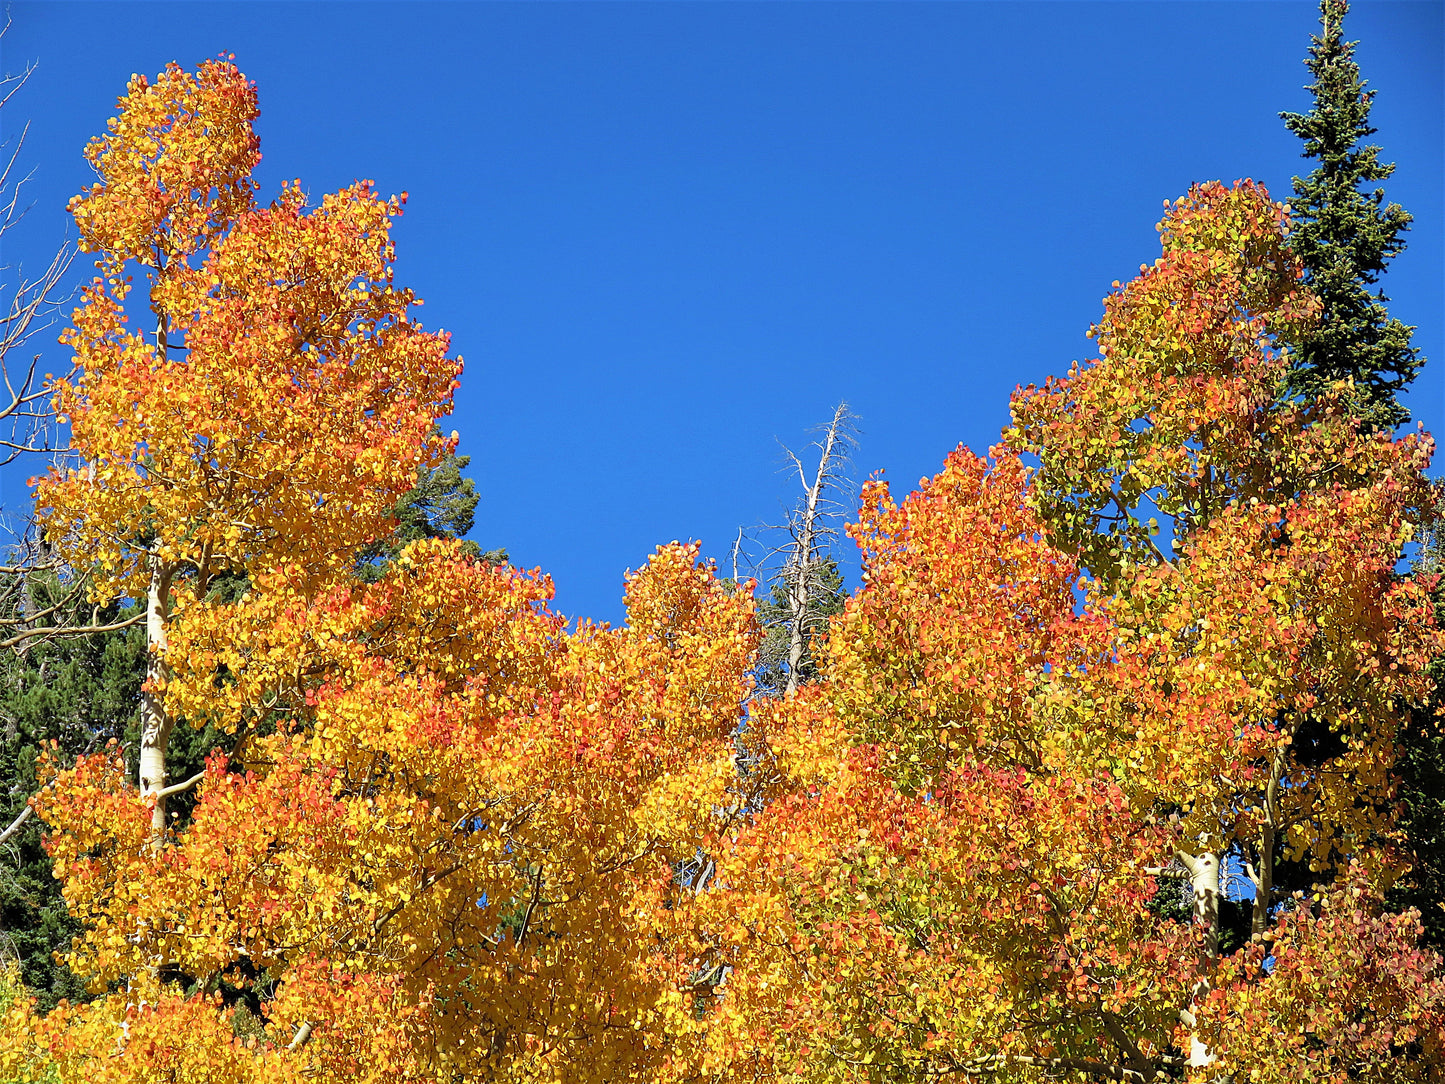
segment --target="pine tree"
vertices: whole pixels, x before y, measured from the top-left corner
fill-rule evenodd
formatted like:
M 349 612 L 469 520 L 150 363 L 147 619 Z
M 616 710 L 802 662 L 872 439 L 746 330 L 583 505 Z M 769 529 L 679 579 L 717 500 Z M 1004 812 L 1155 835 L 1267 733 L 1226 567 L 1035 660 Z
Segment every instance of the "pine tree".
M 787 687 L 789 672 L 788 664 L 794 621 L 787 582 L 780 576 L 771 581 L 769 594 L 758 602 L 758 618 L 764 632 L 759 647 L 759 661 L 755 676 L 759 693 L 765 696 L 782 696 Z M 834 557 L 823 557 L 810 566 L 808 600 L 803 625 L 805 639 L 798 666 L 798 682 L 805 685 L 817 678 L 817 664 L 814 658 L 814 644 L 818 637 L 826 633 L 829 620 L 843 611 L 848 594 L 838 562 Z
M 121 740 L 137 722 L 140 686 L 145 677 L 144 634 L 139 627 L 90 635 L 34 640 L 21 652 L 0 651 L 0 831 L 17 823 L 36 788 L 36 761 L 42 745 L 54 742 L 65 760 L 99 748 L 109 739 Z M 18 964 L 20 979 L 44 1008 L 63 998 L 84 999 L 84 984 L 54 958 L 81 929 L 69 915 L 41 842 L 44 826 L 34 816 L 26 818 L 0 847 L 0 954 Z M 8 597 L 35 610 L 43 610 L 66 590 L 54 574 L 28 576 L 22 592 Z M 124 610 L 114 608 L 101 617 L 124 618 Z
M 1289 379 L 1290 391 L 1311 398 L 1341 381 L 1353 381 L 1354 410 L 1367 428 L 1391 429 L 1409 419 L 1395 395 L 1411 382 L 1424 360 L 1410 343 L 1413 328 L 1387 315 L 1383 290 L 1372 290 L 1389 261 L 1403 250 L 1411 215 L 1395 203 L 1386 204 L 1383 188 L 1362 189 L 1390 178 L 1396 166 L 1380 161 L 1380 147 L 1363 142 L 1376 131 L 1368 122 L 1375 91 L 1367 89 L 1353 56 L 1354 42 L 1344 41 L 1342 23 L 1348 8 L 1348 0 L 1321 0 L 1322 34 L 1313 38 L 1307 65 L 1313 77 L 1314 108 L 1307 114 L 1281 113 L 1286 126 L 1306 143 L 1303 155 L 1320 163 L 1307 178 L 1295 177 L 1292 210 L 1297 222 L 1291 241 L 1306 270 L 1306 280 L 1324 304 L 1320 324 L 1292 345 L 1296 353 Z
M 857 446 L 857 418 L 844 403 L 839 403 L 830 422 L 817 428 L 818 435 L 803 455 L 819 454 L 811 476 L 802 458 L 784 445 L 784 451 L 801 484 L 802 494 L 784 522 L 766 528 L 770 533 L 783 532 L 786 541 L 772 549 L 763 563 L 772 567 L 767 579 L 768 594 L 759 603 L 758 615 L 763 631 L 755 677 L 759 694 L 769 697 L 790 695 L 818 676 L 813 654 L 814 643 L 827 632 L 830 618 L 842 612 L 847 595 L 840 567 L 830 551 L 843 533 L 840 522 L 848 509 L 848 496 L 852 488 L 850 451 Z
M 15 821 L 36 789 L 35 766 L 42 745 L 54 741 L 66 761 L 116 739 L 134 775 L 140 728 L 140 687 L 146 676 L 145 636 L 141 626 L 83 636 L 38 638 L 17 652 L 0 651 L 0 832 Z M 0 847 L 0 962 L 7 958 L 18 965 L 19 978 L 47 1012 L 59 999 L 83 1000 L 88 996 L 83 983 L 54 958 L 82 928 L 71 918 L 41 842 L 44 826 L 31 816 Z M 358 569 L 361 580 L 374 581 L 404 545 L 422 538 L 457 538 L 469 531 L 478 499 L 473 481 L 463 474 L 470 457 L 450 454 L 435 468 L 420 468 L 417 486 L 396 506 L 396 531 L 373 546 Z M 174 779 L 185 779 L 200 771 L 212 751 L 233 752 L 238 737 L 209 726 L 199 729 L 180 727 L 173 736 L 170 758 Z M 35 612 L 54 604 L 64 592 L 54 574 L 11 573 L 21 581 L 4 597 Z M 196 795 L 184 792 L 170 799 L 176 824 L 187 824 Z M 238 597 L 247 587 L 244 576 L 213 579 L 213 592 Z M 475 557 L 496 565 L 507 562 L 505 550 L 482 551 L 472 543 L 466 543 Z M 103 624 L 126 617 L 132 611 L 113 607 L 95 621 Z
M 1313 397 L 1342 379 L 1353 381 L 1351 408 L 1366 429 L 1391 429 L 1409 418 L 1394 396 L 1412 380 L 1424 360 L 1409 342 L 1414 329 L 1387 315 L 1383 291 L 1370 292 L 1389 260 L 1403 251 L 1411 216 L 1396 203 L 1385 204 L 1383 190 L 1361 191 L 1361 186 L 1384 181 L 1394 172 L 1394 163 L 1381 163 L 1379 146 L 1361 144 L 1376 131 L 1367 122 L 1375 91 L 1367 90 L 1342 27 L 1348 0 L 1321 0 L 1322 35 L 1313 39 L 1309 60 L 1315 106 L 1309 114 L 1281 113 L 1287 127 L 1305 141 L 1304 156 L 1320 160 L 1308 179 L 1294 178 L 1296 229 L 1290 241 L 1305 266 L 1307 281 L 1324 304 L 1320 323 L 1298 342 L 1289 381 L 1293 392 Z M 1437 659 L 1430 669 L 1437 690 L 1427 703 L 1416 708 L 1401 733 L 1395 770 L 1400 831 L 1412 870 L 1388 895 L 1392 909 L 1419 909 L 1427 943 L 1445 949 L 1445 819 L 1445 738 L 1437 716 L 1445 686 L 1445 659 Z M 1438 529 L 1432 543 L 1427 543 L 1416 573 L 1439 573 Z M 1434 589 L 1438 617 L 1445 618 L 1445 592 Z M 1302 867 L 1298 872 L 1303 888 L 1314 876 Z
M 470 464 L 470 456 L 449 453 L 435 468 L 420 467 L 416 485 L 396 507 L 397 528 L 392 534 L 362 551 L 358 567 L 359 577 L 370 583 L 379 579 L 388 563 L 408 544 L 423 539 L 461 539 L 472 529 L 478 497 L 473 480 L 462 473 Z M 483 552 L 475 542 L 465 541 L 463 545 L 466 552 L 480 560 L 496 565 L 508 563 L 507 550 L 498 548 Z
M 1396 772 L 1398 783 L 1399 825 L 1412 867 L 1410 873 L 1393 889 L 1387 901 L 1394 910 L 1418 909 L 1426 943 L 1445 953 L 1445 725 L 1445 657 L 1435 658 L 1429 669 L 1434 693 L 1421 705 L 1414 706 L 1408 725 L 1401 732 Z M 1439 496 L 1430 515 L 1413 573 L 1430 584 L 1437 625 L 1445 625 L 1445 534 L 1445 496 Z

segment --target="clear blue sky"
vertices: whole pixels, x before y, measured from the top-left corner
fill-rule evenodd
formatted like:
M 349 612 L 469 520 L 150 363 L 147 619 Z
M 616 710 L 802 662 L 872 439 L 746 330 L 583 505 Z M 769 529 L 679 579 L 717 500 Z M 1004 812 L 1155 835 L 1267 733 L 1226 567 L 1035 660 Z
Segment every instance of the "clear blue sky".
M 127 3 L 13 2 L 3 68 L 40 67 L 3 117 L 6 135 L 28 118 L 33 209 L 3 259 L 36 262 L 66 234 L 65 200 L 89 180 L 80 148 L 103 127 L 128 76 L 229 51 L 260 88 L 263 194 L 293 176 L 317 195 L 364 176 L 412 198 L 397 233 L 399 278 L 426 299 L 426 324 L 448 328 L 468 365 L 453 421 L 482 495 L 474 538 L 555 575 L 562 611 L 618 619 L 622 575 L 662 541 L 697 538 L 721 561 L 738 527 L 774 517 L 790 490 L 776 441 L 796 444 L 844 397 L 862 418 L 859 473 L 881 469 L 902 490 L 933 471 L 956 443 L 987 448 L 1006 419 L 1009 392 L 1090 355 L 1084 334 L 1110 284 L 1156 256 L 1160 205 L 1198 180 L 1255 177 L 1281 197 L 1304 164 L 1276 112 L 1307 107 L 1303 58 L 1318 15 L 1312 2 L 1185 3 Z M 1346 26 L 1376 98 L 1377 141 L 1400 167 L 1387 192 L 1416 216 L 1409 246 L 1386 281 L 1393 314 L 1420 327 L 1415 340 L 1432 359 L 1407 402 L 1415 417 L 1445 430 L 1442 3 L 1359 1 Z M 0 492 L 7 509 L 24 501 L 24 468 L 6 474 Z

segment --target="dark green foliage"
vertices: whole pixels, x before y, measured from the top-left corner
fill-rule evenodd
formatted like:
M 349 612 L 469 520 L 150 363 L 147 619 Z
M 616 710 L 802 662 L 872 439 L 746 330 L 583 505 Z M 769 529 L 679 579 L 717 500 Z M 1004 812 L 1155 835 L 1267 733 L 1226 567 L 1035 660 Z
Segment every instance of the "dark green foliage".
M 399 525 L 393 534 L 363 550 L 358 561 L 358 572 L 362 579 L 372 583 L 381 577 L 386 565 L 407 545 L 420 539 L 442 538 L 461 538 L 472 528 L 478 497 L 472 480 L 461 473 L 469 465 L 470 457 L 451 454 L 434 469 L 422 468 L 418 473 L 417 485 L 397 506 L 394 513 Z M 493 564 L 505 564 L 508 556 L 504 550 L 494 550 L 483 553 L 475 542 L 467 541 L 462 544 L 470 555 Z
M 1445 954 L 1445 714 L 1445 658 L 1436 658 L 1429 669 L 1434 691 L 1426 703 L 1415 708 L 1400 735 L 1396 772 L 1399 783 L 1399 826 L 1404 837 L 1412 867 L 1406 878 L 1393 889 L 1388 901 L 1393 910 L 1419 909 L 1427 943 Z M 1437 625 L 1445 625 L 1445 583 L 1436 580 L 1433 593 Z M 1439 556 L 1427 553 L 1417 574 L 1439 576 Z
M 1155 876 L 1155 893 L 1147 905 L 1149 912 L 1162 922 L 1189 923 L 1195 921 L 1194 898 L 1189 881 L 1170 871 Z M 1235 898 L 1225 895 L 1218 899 L 1218 944 L 1221 955 L 1231 955 L 1250 941 L 1252 931 L 1253 898 Z
M 0 652 L 0 831 L 11 823 L 37 788 L 35 764 L 42 743 L 57 741 L 63 760 L 100 748 L 111 739 L 121 742 L 130 775 L 135 774 L 139 743 L 139 692 L 146 670 L 145 632 L 139 625 L 123 631 L 50 640 L 34 639 L 23 653 Z M 55 951 L 66 949 L 80 927 L 69 916 L 41 843 L 43 826 L 33 817 L 0 848 L 0 960 L 19 960 L 23 981 L 47 1011 L 62 997 L 77 1000 L 86 997 L 83 983 L 52 958 Z M 363 578 L 374 580 L 405 544 L 422 538 L 457 537 L 471 528 L 478 498 L 472 481 L 461 476 L 468 457 L 451 456 L 435 469 L 420 471 L 417 486 L 395 510 L 399 525 L 394 535 L 372 547 L 358 566 Z M 176 784 L 199 772 L 212 751 L 232 753 L 238 737 L 208 727 L 198 730 L 177 719 L 168 747 L 168 780 Z M 0 593 L 13 606 L 37 613 L 59 597 L 60 583 L 54 577 L 37 576 L 13 583 L 17 590 Z M 249 584 L 245 576 L 225 573 L 210 579 L 207 596 L 222 602 L 237 600 Z M 193 789 L 170 798 L 168 805 L 178 826 L 188 821 L 198 794 Z M 507 561 L 504 551 L 483 554 L 469 542 L 475 556 L 498 564 Z M 100 618 L 109 624 L 133 611 L 113 607 Z
M 1321 0 L 1322 35 L 1313 38 L 1307 65 L 1313 77 L 1314 108 L 1307 114 L 1281 114 L 1288 128 L 1305 141 L 1304 155 L 1320 163 L 1306 179 L 1295 178 L 1292 208 L 1298 222 L 1291 243 L 1305 265 L 1307 281 L 1324 304 L 1320 324 L 1297 344 L 1289 381 L 1291 391 L 1311 398 L 1343 379 L 1354 383 L 1349 405 L 1365 429 L 1391 429 L 1409 418 L 1395 397 L 1413 378 L 1424 361 L 1409 343 L 1413 329 L 1387 315 L 1383 291 L 1371 291 L 1390 260 L 1402 251 L 1411 216 L 1397 204 L 1386 204 L 1382 188 L 1361 189 L 1389 178 L 1395 165 L 1380 161 L 1380 148 L 1363 142 L 1376 131 L 1368 123 L 1374 92 L 1367 89 L 1342 28 L 1348 0 Z M 1445 706 L 1445 659 L 1436 659 L 1431 669 L 1435 692 L 1426 704 L 1414 708 L 1399 735 L 1396 768 L 1399 827 L 1412 871 L 1389 895 L 1392 909 L 1418 908 L 1429 944 L 1445 950 L 1445 739 L 1440 712 Z M 1299 863 L 1285 862 L 1282 853 L 1275 869 L 1278 892 L 1307 889 L 1320 878 Z M 1338 739 L 1323 727 L 1305 728 L 1299 739 L 1323 762 L 1335 754 Z M 1416 568 L 1416 575 L 1438 575 L 1441 562 L 1437 509 L 1436 532 Z M 1445 602 L 1435 586 L 1437 620 L 1445 620 Z
M 769 596 L 759 604 L 757 613 L 763 634 L 759 649 L 759 664 L 755 673 L 759 693 L 768 696 L 781 696 L 787 685 L 787 665 L 792 625 L 792 613 L 786 581 L 781 577 L 771 584 Z M 836 559 L 826 558 L 814 563 L 809 570 L 809 589 L 803 625 L 806 641 L 799 677 L 802 683 L 812 682 L 818 676 L 813 654 L 816 639 L 826 632 L 829 618 L 842 612 L 848 595 Z
M 1188 882 L 1167 874 L 1161 874 L 1155 877 L 1155 893 L 1148 903 L 1148 910 L 1162 921 L 1185 923 L 1192 921 L 1194 912 L 1192 891 L 1188 888 Z
M 138 718 L 139 692 L 145 671 L 144 629 L 137 626 L 123 631 L 51 640 L 33 639 L 23 654 L 0 653 L 0 830 L 14 821 L 37 788 L 36 763 L 42 742 L 56 741 L 63 761 L 100 748 L 109 740 L 119 740 Z M 23 982 L 47 1010 L 62 998 L 84 998 L 83 984 L 52 956 L 67 947 L 80 928 L 69 916 L 41 844 L 43 826 L 33 817 L 0 848 L 0 954 L 19 960 Z M 53 576 L 35 576 L 11 597 L 34 613 L 58 597 L 60 585 Z M 106 623 L 124 618 L 130 611 L 114 607 L 100 616 Z
M 1252 934 L 1252 925 L 1253 899 L 1236 899 L 1224 897 L 1219 900 L 1219 951 L 1222 956 L 1232 955 L 1249 942 Z
M 1393 910 L 1419 909 L 1425 932 L 1425 941 L 1445 954 L 1445 738 L 1440 731 L 1440 720 L 1423 712 L 1418 714 L 1402 737 L 1402 750 L 1397 769 L 1400 778 L 1401 826 L 1408 841 L 1413 868 L 1407 878 L 1393 890 L 1389 902 Z M 1431 707 L 1432 711 L 1442 706 L 1441 685 L 1437 678 L 1437 692 Z
M 1294 178 L 1293 214 L 1298 222 L 1290 243 L 1305 265 L 1307 282 L 1324 304 L 1323 319 L 1308 336 L 1293 344 L 1294 362 L 1289 378 L 1290 390 L 1311 399 L 1341 380 L 1353 380 L 1352 409 L 1367 428 L 1392 429 L 1409 418 L 1395 395 L 1413 379 L 1424 360 L 1410 344 L 1413 328 L 1387 316 L 1383 291 L 1370 292 L 1391 259 L 1402 251 L 1411 216 L 1396 203 L 1385 204 L 1383 189 L 1361 190 L 1388 178 L 1396 167 L 1380 160 L 1380 147 L 1362 143 L 1376 131 L 1367 123 L 1374 91 L 1366 89 L 1353 55 L 1354 44 L 1343 39 L 1342 22 L 1348 8 L 1347 0 L 1321 0 L 1322 36 L 1313 38 L 1307 65 L 1313 77 L 1314 108 L 1307 114 L 1281 113 L 1288 128 L 1306 142 L 1303 156 L 1320 162 L 1307 178 Z

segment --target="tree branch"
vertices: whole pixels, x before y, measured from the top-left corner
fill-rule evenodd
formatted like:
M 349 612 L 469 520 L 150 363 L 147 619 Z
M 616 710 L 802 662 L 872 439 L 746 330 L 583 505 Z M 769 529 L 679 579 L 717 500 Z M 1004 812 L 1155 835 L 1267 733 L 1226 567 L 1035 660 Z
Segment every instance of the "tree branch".
M 954 1071 L 973 1076 L 1002 1072 L 1014 1067 L 1031 1067 L 1049 1071 L 1072 1071 L 1112 1080 L 1145 1084 L 1159 1076 L 1153 1071 L 1147 1077 L 1138 1071 L 1119 1064 L 1084 1058 L 997 1054 L 955 1064 Z
M 9 826 L 0 832 L 0 845 L 16 834 L 33 813 L 32 807 L 27 804 Z
M 75 637 L 121 630 L 131 627 L 143 621 L 147 615 L 141 612 L 123 621 L 102 625 L 91 625 L 44 627 L 22 631 L 4 640 L 0 640 L 0 648 L 7 648 L 15 646 L 29 639 L 42 636 L 65 637 Z
M 185 781 L 165 787 L 157 792 L 157 799 L 168 797 L 185 792 L 195 786 L 205 777 L 206 772 L 204 769 Z
M 1151 876 L 1182 880 L 1190 880 L 1190 874 L 1184 870 L 1174 867 L 1151 866 L 1144 869 L 1144 873 Z

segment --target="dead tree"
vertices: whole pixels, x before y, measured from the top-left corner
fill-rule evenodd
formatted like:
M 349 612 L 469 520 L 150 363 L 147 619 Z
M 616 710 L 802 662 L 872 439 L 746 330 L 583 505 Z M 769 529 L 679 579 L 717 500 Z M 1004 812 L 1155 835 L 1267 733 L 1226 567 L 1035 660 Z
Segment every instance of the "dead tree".
M 834 495 L 845 480 L 851 450 L 855 443 L 853 418 L 845 403 L 840 403 L 821 436 L 811 447 L 819 452 L 817 466 L 810 481 L 803 461 L 790 450 L 786 451 L 805 490 L 805 498 L 787 525 L 792 539 L 784 572 L 784 581 L 790 613 L 786 695 L 792 695 L 799 687 L 801 667 L 810 634 L 814 632 L 809 605 L 811 589 L 819 566 L 837 535 L 837 513 L 843 510 Z
M 842 402 L 828 423 L 818 429 L 816 439 L 799 453 L 784 445 L 790 473 L 795 472 L 802 492 L 779 523 L 764 525 L 756 535 L 764 550 L 757 559 L 746 561 L 771 591 L 761 602 L 760 613 L 766 631 L 760 652 L 759 683 L 766 695 L 791 695 L 806 680 L 810 667 L 810 644 L 826 628 L 828 617 L 841 606 L 842 583 L 832 551 L 852 502 L 851 454 L 856 445 L 856 418 Z M 733 548 L 734 578 L 743 546 L 742 533 Z

